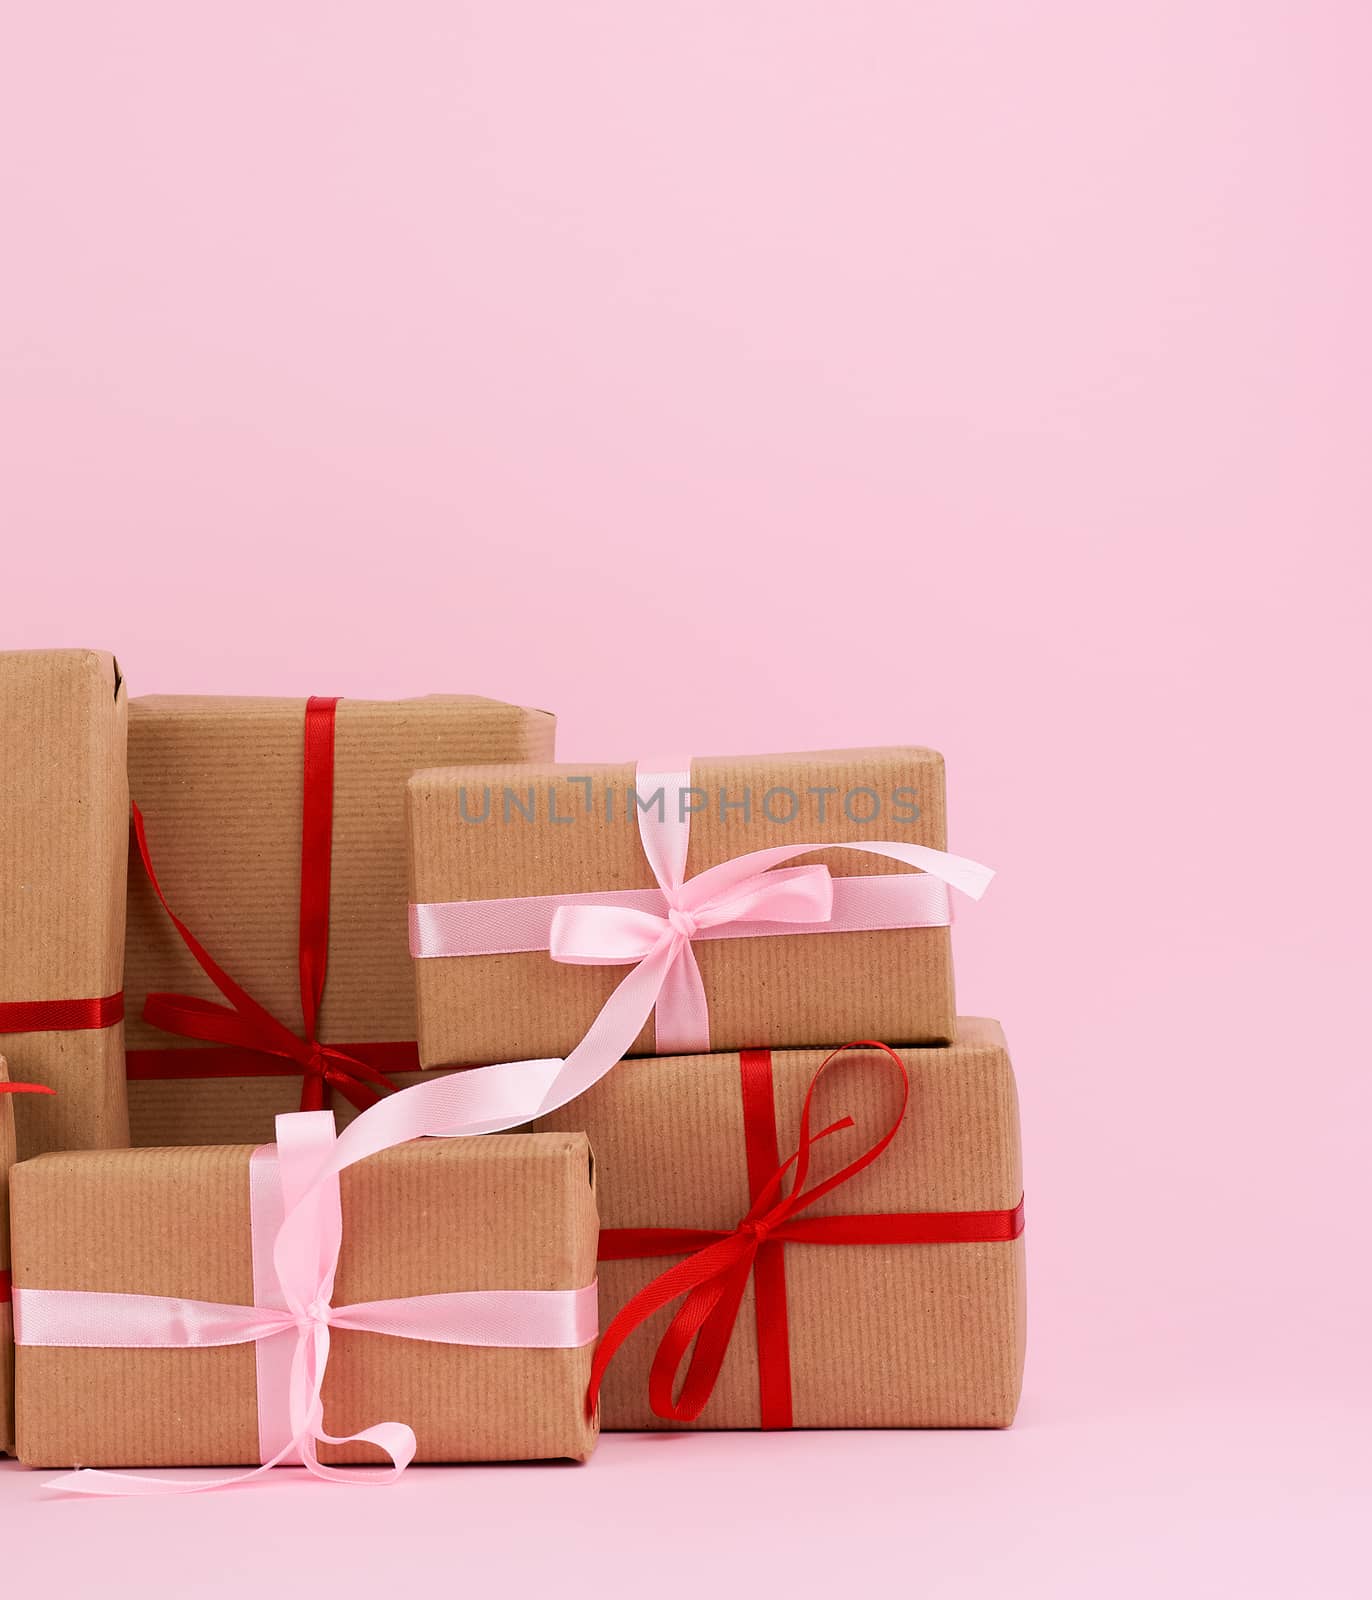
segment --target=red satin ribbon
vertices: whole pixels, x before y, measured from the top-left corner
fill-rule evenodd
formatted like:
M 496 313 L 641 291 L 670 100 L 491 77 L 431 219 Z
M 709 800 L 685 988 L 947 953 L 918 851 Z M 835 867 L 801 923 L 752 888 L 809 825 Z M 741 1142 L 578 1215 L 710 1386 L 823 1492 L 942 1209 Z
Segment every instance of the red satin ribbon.
M 301 1074 L 303 1080 L 300 1110 L 324 1110 L 330 1085 L 361 1110 L 395 1087 L 386 1072 L 419 1067 L 415 1043 L 387 1043 L 358 1046 L 327 1045 L 318 1040 L 318 1019 L 327 970 L 336 697 L 311 697 L 306 706 L 302 803 L 299 948 L 303 1033 L 299 1036 L 277 1020 L 229 977 L 171 908 L 154 873 L 141 812 L 133 806 L 134 833 L 143 866 L 157 896 L 189 951 L 229 1004 L 169 993 L 149 994 L 144 1005 L 143 1020 L 164 1031 L 220 1046 L 218 1050 L 131 1051 L 127 1059 L 130 1080 Z
M 61 1031 L 100 1030 L 120 1022 L 124 1016 L 124 997 L 122 991 L 102 998 L 65 1000 L 8 1002 L 0 1003 L 0 1034 L 10 1034 Z
M 654 1414 L 668 1421 L 691 1422 L 699 1417 L 713 1390 L 729 1344 L 750 1276 L 754 1282 L 762 1427 L 770 1429 L 790 1428 L 793 1421 L 784 1249 L 785 1244 L 925 1244 L 1011 1241 L 1023 1232 L 1023 1199 L 1011 1210 L 938 1213 L 859 1214 L 805 1219 L 799 1213 L 870 1166 L 888 1147 L 901 1125 L 909 1099 L 908 1073 L 895 1050 L 870 1040 L 840 1046 L 821 1064 L 808 1087 L 802 1109 L 799 1148 L 785 1163 L 779 1163 L 770 1051 L 740 1053 L 745 1138 L 751 1205 L 734 1230 L 631 1228 L 601 1230 L 600 1260 L 685 1256 L 626 1303 L 606 1328 L 593 1361 L 586 1406 L 593 1413 L 608 1363 L 633 1330 L 670 1302 L 685 1297 L 662 1338 L 650 1369 L 649 1396 Z M 855 1125 L 848 1116 L 811 1135 L 811 1102 L 821 1075 L 837 1057 L 854 1048 L 882 1050 L 900 1073 L 903 1091 L 900 1107 L 889 1128 L 861 1155 L 829 1177 L 806 1189 L 812 1149 L 820 1140 Z M 695 1341 L 679 1393 L 676 1379 Z M 788 1192 L 782 1192 L 792 1167 L 795 1173 Z

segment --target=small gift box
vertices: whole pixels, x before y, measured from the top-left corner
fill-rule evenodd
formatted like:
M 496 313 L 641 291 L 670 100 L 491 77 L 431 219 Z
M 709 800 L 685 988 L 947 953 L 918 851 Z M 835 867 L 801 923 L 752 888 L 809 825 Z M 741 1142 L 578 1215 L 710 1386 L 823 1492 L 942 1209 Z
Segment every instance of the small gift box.
M 129 1099 L 134 1144 L 200 1144 L 267 1139 L 277 1112 L 333 1106 L 345 1120 L 417 1071 L 413 978 L 406 937 L 405 783 L 412 770 L 436 763 L 549 759 L 555 722 L 551 714 L 473 697 L 438 695 L 398 702 L 147 696 L 131 703 L 129 749 L 136 828 L 131 865 L 126 980 L 129 1014 Z
M 585 1128 L 596 1148 L 602 1220 L 599 1287 L 605 1325 L 592 1379 L 605 1428 L 1000 1427 L 1012 1422 L 1019 1396 L 1024 1346 L 1023 1209 L 1016 1091 L 1003 1035 L 996 1022 L 963 1018 L 951 1047 L 899 1049 L 864 1043 L 834 1053 L 757 1051 L 625 1062 L 575 1103 L 537 1121 L 537 1128 Z
M 0 653 L 0 1047 L 14 1076 L 54 1088 L 21 1120 L 20 1156 L 51 1149 L 119 1146 L 128 1143 L 121 980 L 124 936 L 128 801 L 126 762 L 126 693 L 117 664 L 107 652 L 69 650 Z
M 411 949 L 417 960 L 419 1049 L 424 1066 L 564 1055 L 573 1050 L 584 1082 L 627 1054 L 681 1054 L 743 1047 L 833 1044 L 869 1029 L 898 1043 L 948 1040 L 954 1024 L 949 885 L 979 896 L 991 873 L 946 852 L 943 762 L 932 750 L 904 748 L 592 767 L 558 764 L 418 772 L 410 782 Z
M 18 1455 L 32 1466 L 304 1465 L 321 1477 L 339 1463 L 433 1461 L 587 1458 L 597 1435 L 585 1399 L 596 1326 L 596 1207 L 589 1146 L 583 1134 L 520 1134 L 488 1139 L 412 1139 L 444 1122 L 410 1115 L 411 1097 L 447 1087 L 442 1079 L 385 1099 L 336 1136 L 330 1112 L 294 1113 L 278 1118 L 276 1145 L 44 1155 L 12 1172 Z M 150 1486 L 97 1474 L 61 1480 L 64 1486 L 112 1494 Z

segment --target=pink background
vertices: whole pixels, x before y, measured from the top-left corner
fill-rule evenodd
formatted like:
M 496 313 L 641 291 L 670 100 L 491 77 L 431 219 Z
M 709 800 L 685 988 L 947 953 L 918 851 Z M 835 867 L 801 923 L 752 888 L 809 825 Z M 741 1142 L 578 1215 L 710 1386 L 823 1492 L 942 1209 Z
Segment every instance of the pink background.
M 375 694 L 474 689 L 556 708 L 568 757 L 927 741 L 949 755 L 954 847 L 1000 866 L 995 891 L 958 925 L 962 1008 L 1005 1018 L 1021 1075 L 1029 1182 L 1032 1344 L 1021 1422 L 1008 1434 L 607 1439 L 590 1467 L 416 1472 L 381 1501 L 301 1482 L 179 1503 L 51 1503 L 20 1469 L 0 1470 L 6 1576 L 18 1591 L 144 1593 L 223 1595 L 329 1568 L 331 1592 L 362 1592 L 392 1569 L 476 1591 L 554 1585 L 556 1593 L 849 1592 L 855 1579 L 923 1595 L 1365 1594 L 1367 1553 L 1351 1526 L 1368 1484 L 1367 1062 L 1367 571 L 1372 249 L 1366 181 L 1372 15 L 1361 4 L 636 2 L 45 4 L 11 8 L 4 51 L 3 645 L 103 644 L 118 650 L 133 690 Z

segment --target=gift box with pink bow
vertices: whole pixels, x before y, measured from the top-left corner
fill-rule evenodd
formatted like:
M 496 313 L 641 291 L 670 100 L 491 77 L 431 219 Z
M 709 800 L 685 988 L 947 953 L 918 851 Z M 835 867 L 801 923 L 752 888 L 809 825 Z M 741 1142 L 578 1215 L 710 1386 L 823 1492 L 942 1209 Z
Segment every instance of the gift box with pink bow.
M 943 761 L 933 750 L 901 747 L 795 755 L 663 760 L 608 766 L 554 764 L 419 771 L 409 782 L 411 950 L 416 958 L 419 1051 L 423 1066 L 567 1055 L 571 1077 L 588 1083 L 625 1055 L 838 1044 L 854 1037 L 878 1037 L 896 1044 L 946 1042 L 953 1037 L 955 1015 L 949 933 L 953 890 L 978 898 L 992 875 L 985 867 L 947 852 Z
M 17 1369 L 17 1452 L 25 1463 L 45 1467 L 245 1466 L 245 1473 L 193 1484 L 208 1488 L 290 1464 L 328 1478 L 344 1463 L 371 1463 L 382 1476 L 397 1476 L 410 1461 L 584 1459 L 595 1446 L 596 1422 L 585 1401 L 597 1328 L 597 1213 L 589 1145 L 583 1133 L 515 1134 L 502 1138 L 426 1139 L 461 1120 L 449 1099 L 456 1079 L 441 1075 L 376 1104 L 337 1134 L 330 1111 L 281 1115 L 275 1144 L 46 1154 L 12 1168 L 13 1306 Z M 79 1471 L 56 1486 L 94 1494 L 181 1492 L 193 1485 L 103 1471 Z

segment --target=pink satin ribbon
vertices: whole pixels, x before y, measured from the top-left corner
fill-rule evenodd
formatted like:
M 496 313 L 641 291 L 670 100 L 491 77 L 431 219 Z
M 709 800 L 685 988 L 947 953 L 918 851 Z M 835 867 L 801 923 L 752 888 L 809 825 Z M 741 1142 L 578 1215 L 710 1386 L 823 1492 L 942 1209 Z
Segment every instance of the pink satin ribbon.
M 946 926 L 951 919 L 948 885 L 979 899 L 994 874 L 978 863 L 921 845 L 886 840 L 843 843 L 808 842 L 753 851 L 686 878 L 690 817 L 680 798 L 690 787 L 689 759 L 662 769 L 640 762 L 634 787 L 640 796 L 664 795 L 660 816 L 652 805 L 637 810 L 642 847 L 659 888 L 480 901 L 415 904 L 410 907 L 410 952 L 419 959 L 547 949 L 554 961 L 592 965 L 635 964 L 566 1062 L 578 1082 L 588 1059 L 612 1067 L 632 1045 L 649 1015 L 654 1015 L 658 1054 L 702 1053 L 710 1049 L 708 1004 L 692 945 L 698 939 Z M 834 878 L 824 865 L 786 866 L 794 858 L 827 849 L 857 850 L 922 869 L 912 874 Z
M 257 1349 L 260 1466 L 233 1477 L 191 1482 L 88 1469 L 60 1475 L 48 1487 L 93 1495 L 136 1495 L 202 1492 L 252 1480 L 282 1464 L 302 1464 L 317 1478 L 353 1482 L 392 1483 L 415 1457 L 416 1435 L 404 1422 L 383 1422 L 343 1438 L 324 1429 L 322 1395 L 332 1329 L 341 1328 L 442 1343 L 523 1348 L 577 1348 L 593 1342 L 598 1332 L 596 1284 L 572 1290 L 512 1290 L 441 1293 L 336 1307 L 331 1303 L 343 1229 L 338 1174 L 352 1163 L 411 1138 L 448 1130 L 455 1120 L 443 1097 L 426 1094 L 449 1080 L 438 1080 L 380 1101 L 335 1138 L 332 1112 L 295 1113 L 277 1117 L 277 1145 L 253 1153 L 250 1176 L 255 1305 L 245 1306 L 145 1295 L 23 1288 L 13 1290 L 16 1344 L 113 1348 L 193 1348 L 254 1342 Z M 319 1443 L 371 1443 L 391 1458 L 389 1469 L 336 1468 L 319 1462 Z

